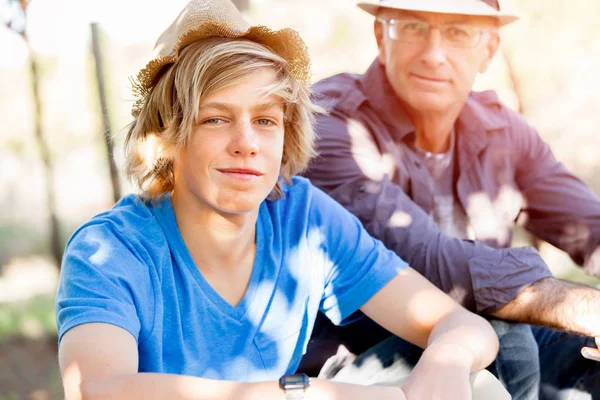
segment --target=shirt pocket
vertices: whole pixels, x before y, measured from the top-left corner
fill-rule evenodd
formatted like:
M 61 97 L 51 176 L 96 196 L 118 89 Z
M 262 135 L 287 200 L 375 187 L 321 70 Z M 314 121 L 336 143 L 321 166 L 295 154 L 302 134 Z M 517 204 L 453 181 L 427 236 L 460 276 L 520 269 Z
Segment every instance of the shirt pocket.
M 307 336 L 307 332 L 309 324 L 308 319 L 308 313 L 305 306 L 301 311 L 286 315 L 282 315 L 278 324 L 268 324 L 268 327 L 259 330 L 254 338 L 254 343 L 256 347 L 264 366 L 265 370 L 277 372 L 277 374 L 289 373 L 293 373 L 297 367 L 308 343 Z

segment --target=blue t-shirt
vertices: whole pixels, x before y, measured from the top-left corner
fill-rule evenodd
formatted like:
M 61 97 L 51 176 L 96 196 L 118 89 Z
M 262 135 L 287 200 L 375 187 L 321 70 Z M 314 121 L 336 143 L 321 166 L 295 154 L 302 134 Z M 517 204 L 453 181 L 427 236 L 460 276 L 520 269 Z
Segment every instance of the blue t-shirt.
M 66 331 L 78 325 L 97 322 L 116 325 L 130 332 L 137 341 L 139 356 L 139 371 L 181 374 L 207 378 L 250 382 L 278 379 L 282 374 L 294 372 L 306 348 L 317 313 L 320 309 L 335 323 L 339 323 L 357 310 L 405 267 L 406 263 L 367 233 L 355 217 L 304 178 L 294 178 L 292 185 L 282 185 L 284 197 L 277 201 L 266 200 L 261 204 L 256 225 L 256 255 L 248 288 L 241 302 L 235 307 L 224 300 L 202 276 L 185 245 L 177 225 L 170 197 L 154 203 L 145 203 L 133 195 L 125 197 L 111 209 L 94 217 L 75 232 L 66 247 L 56 305 L 59 342 Z

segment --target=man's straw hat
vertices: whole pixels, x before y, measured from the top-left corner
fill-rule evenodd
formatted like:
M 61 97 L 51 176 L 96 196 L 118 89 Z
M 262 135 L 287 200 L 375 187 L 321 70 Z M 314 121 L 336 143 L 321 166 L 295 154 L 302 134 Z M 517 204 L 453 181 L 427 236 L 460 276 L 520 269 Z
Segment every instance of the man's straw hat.
M 517 15 L 501 11 L 497 0 L 379 0 L 367 0 L 357 2 L 358 7 L 375 16 L 377 16 L 380 9 L 384 8 L 413 11 L 465 15 L 495 17 L 501 26 L 505 25 L 520 19 Z
M 177 60 L 180 52 L 185 46 L 202 39 L 211 37 L 242 38 L 264 45 L 287 61 L 287 67 L 291 75 L 305 85 L 310 85 L 310 60 L 307 47 L 296 31 L 288 28 L 274 31 L 264 26 L 251 26 L 243 17 L 230 0 L 191 0 L 167 29 L 161 35 L 156 42 L 152 59 L 138 74 L 132 82 L 134 92 L 139 97 L 133 108 L 132 114 L 137 115 L 145 99 L 159 79 L 161 70 L 167 68 Z

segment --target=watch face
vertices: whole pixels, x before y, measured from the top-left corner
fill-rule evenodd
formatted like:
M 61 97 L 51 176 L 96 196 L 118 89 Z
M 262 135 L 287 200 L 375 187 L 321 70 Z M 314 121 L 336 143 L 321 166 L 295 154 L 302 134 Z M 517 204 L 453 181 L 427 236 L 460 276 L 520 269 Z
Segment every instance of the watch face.
M 285 389 L 306 388 L 310 385 L 310 378 L 305 374 L 294 374 L 292 375 L 285 375 L 280 378 L 279 383 L 280 387 Z

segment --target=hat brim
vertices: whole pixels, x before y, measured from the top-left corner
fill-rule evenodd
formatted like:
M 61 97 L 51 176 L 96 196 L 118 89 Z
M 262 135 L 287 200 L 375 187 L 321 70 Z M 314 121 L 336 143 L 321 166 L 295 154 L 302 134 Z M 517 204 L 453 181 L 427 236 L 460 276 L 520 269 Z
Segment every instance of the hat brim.
M 245 31 L 236 31 L 221 23 L 207 22 L 197 27 L 178 39 L 177 43 L 173 47 L 173 54 L 166 56 L 158 57 L 149 62 L 144 68 L 140 70 L 133 84 L 134 90 L 141 98 L 145 98 L 148 93 L 161 77 L 161 71 L 176 61 L 181 50 L 190 44 L 200 40 L 212 37 L 221 37 L 235 39 L 246 39 L 264 45 L 286 60 L 288 70 L 293 77 L 303 84 L 309 86 L 311 78 L 310 74 L 311 64 L 307 46 L 295 30 L 287 28 L 275 31 L 263 26 L 253 26 Z
M 412 11 L 437 13 L 491 17 L 495 18 L 498 22 L 500 27 L 516 21 L 520 18 L 517 15 L 496 10 L 482 3 L 483 7 L 466 8 L 453 1 L 433 2 L 426 2 L 410 0 L 396 0 L 394 1 L 388 1 L 383 3 L 378 1 L 361 1 L 357 3 L 358 7 L 374 16 L 378 16 L 381 9 L 392 9 Z

